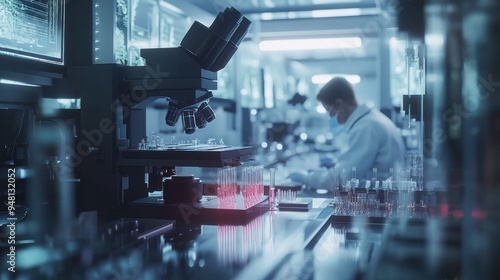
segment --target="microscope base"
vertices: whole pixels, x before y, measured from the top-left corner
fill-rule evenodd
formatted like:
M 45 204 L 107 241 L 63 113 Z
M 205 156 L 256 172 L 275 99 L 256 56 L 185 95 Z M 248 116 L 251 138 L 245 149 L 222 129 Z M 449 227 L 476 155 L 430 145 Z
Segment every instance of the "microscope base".
M 165 203 L 161 202 L 155 197 L 147 197 L 130 202 L 124 205 L 125 216 L 130 217 L 156 219 L 163 219 L 174 220 L 178 223 L 187 225 L 192 223 L 199 224 L 218 224 L 245 225 L 255 218 L 269 211 L 268 200 L 267 196 L 255 202 L 249 207 L 245 207 L 239 202 L 235 207 L 219 206 L 219 199 L 215 197 L 203 197 L 201 201 L 197 203 Z

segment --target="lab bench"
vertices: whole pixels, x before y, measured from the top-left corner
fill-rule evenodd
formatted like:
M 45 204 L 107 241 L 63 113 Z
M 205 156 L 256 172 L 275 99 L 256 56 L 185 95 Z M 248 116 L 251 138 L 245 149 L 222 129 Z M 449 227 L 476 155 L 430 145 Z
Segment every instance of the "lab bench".
M 124 218 L 106 223 L 95 229 L 85 225 L 68 240 L 46 239 L 44 245 L 33 243 L 22 244 L 23 235 L 17 237 L 19 242 L 16 249 L 16 276 L 20 279 L 222 279 L 333 279 L 401 279 L 401 274 L 406 279 L 455 279 L 460 276 L 461 240 L 460 221 L 437 217 L 422 219 L 392 218 L 375 220 L 360 216 L 353 216 L 348 219 L 340 220 L 333 215 L 332 200 L 327 198 L 312 198 L 312 208 L 306 212 L 284 211 L 268 211 L 245 223 L 237 224 L 176 223 L 170 220 L 135 218 Z M 3 270 L 1 275 L 4 280 L 10 272 Z
M 16 276 L 25 279 L 188 279 L 264 279 L 275 272 L 283 263 L 287 256 L 300 252 L 312 243 L 323 232 L 329 221 L 331 214 L 328 199 L 314 199 L 312 209 L 306 212 L 268 211 L 246 223 L 238 224 L 208 224 L 198 223 L 186 224 L 163 220 L 156 220 L 136 218 L 126 218 L 107 223 L 94 230 L 84 226 L 79 228 L 79 232 L 73 232 L 73 238 L 63 240 L 52 237 L 45 242 L 18 245 L 16 249 Z M 161 227 L 164 233 L 138 238 L 146 232 L 150 233 Z M 1 276 L 6 278 L 10 272 L 3 270 Z M 24 236 L 18 235 L 19 244 Z

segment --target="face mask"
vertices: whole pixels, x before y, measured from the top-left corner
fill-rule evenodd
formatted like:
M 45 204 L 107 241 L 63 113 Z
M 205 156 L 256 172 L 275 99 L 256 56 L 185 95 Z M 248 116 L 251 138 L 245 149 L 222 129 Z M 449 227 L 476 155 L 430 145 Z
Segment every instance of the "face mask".
M 343 130 L 343 125 L 339 124 L 338 122 L 337 115 L 335 115 L 331 117 L 329 121 L 329 127 L 331 132 L 334 133 L 338 133 Z

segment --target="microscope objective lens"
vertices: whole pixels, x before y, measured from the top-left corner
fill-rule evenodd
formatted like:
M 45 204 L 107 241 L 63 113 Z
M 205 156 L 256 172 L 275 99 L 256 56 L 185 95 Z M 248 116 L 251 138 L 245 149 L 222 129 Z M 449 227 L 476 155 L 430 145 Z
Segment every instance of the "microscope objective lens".
M 191 134 L 195 132 L 195 119 L 194 112 L 191 110 L 186 110 L 182 112 L 182 117 L 184 132 L 187 134 Z

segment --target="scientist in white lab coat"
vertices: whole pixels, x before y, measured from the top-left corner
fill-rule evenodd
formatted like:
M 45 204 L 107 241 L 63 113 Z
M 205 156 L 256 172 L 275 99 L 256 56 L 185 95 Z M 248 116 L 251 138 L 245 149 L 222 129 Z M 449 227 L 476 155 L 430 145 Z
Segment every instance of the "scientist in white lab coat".
M 347 170 L 350 179 L 352 167 L 356 167 L 356 176 L 361 182 L 372 179 L 373 174 L 373 168 L 377 168 L 378 180 L 385 180 L 391 168 L 399 168 L 403 162 L 405 150 L 404 144 L 400 130 L 389 118 L 373 107 L 365 104 L 358 104 L 353 86 L 345 79 L 340 77 L 336 77 L 331 80 L 318 92 L 317 99 L 324 107 L 331 118 L 335 118 L 344 128 L 347 135 L 346 149 L 342 150 L 335 165 L 338 171 Z M 334 190 L 335 175 L 334 167 L 326 170 L 313 171 L 306 174 L 298 172 L 289 174 L 289 178 L 299 183 L 305 184 L 308 188 Z

